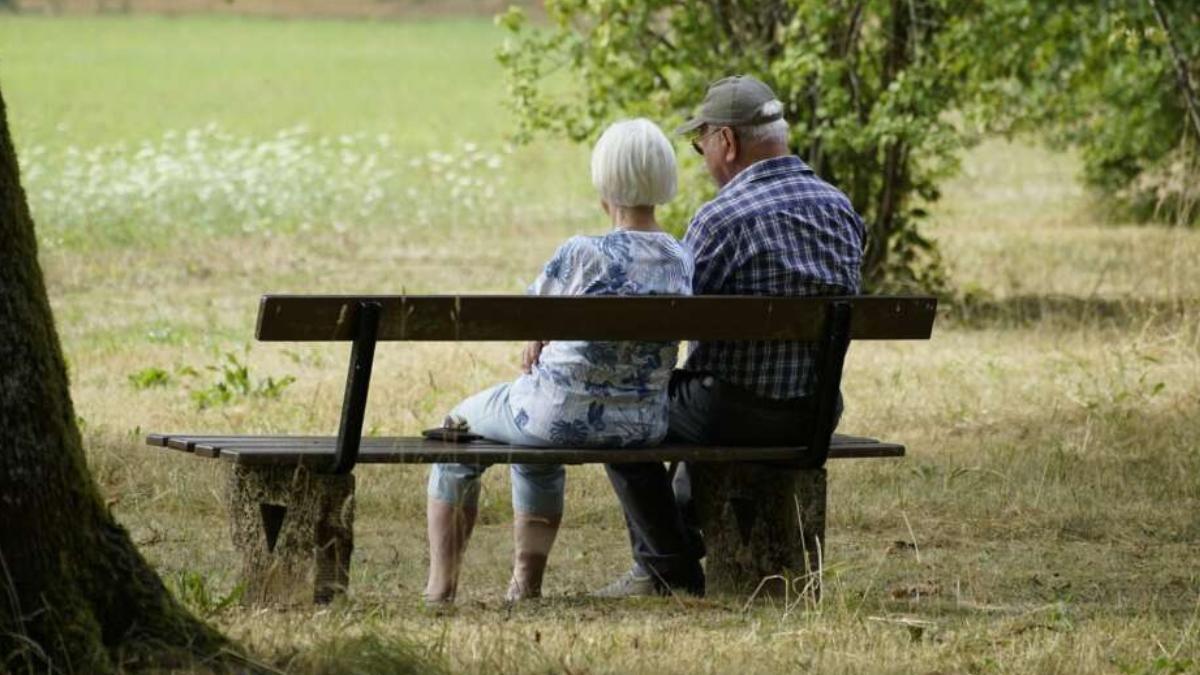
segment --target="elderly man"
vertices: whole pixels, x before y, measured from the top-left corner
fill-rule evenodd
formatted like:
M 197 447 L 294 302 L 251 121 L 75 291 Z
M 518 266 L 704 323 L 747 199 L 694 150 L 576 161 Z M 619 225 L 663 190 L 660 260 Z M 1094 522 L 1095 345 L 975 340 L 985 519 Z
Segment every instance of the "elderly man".
M 720 188 L 715 198 L 701 207 L 690 223 L 684 241 L 695 257 L 694 293 L 786 296 L 857 294 L 865 228 L 845 194 L 819 178 L 800 158 L 790 154 L 782 104 L 767 85 L 750 76 L 733 76 L 712 83 L 697 114 L 675 133 L 692 135 L 691 144 Z M 691 443 L 741 445 L 804 445 L 813 413 L 816 348 L 801 342 L 693 342 L 683 370 L 674 371 L 670 385 L 670 437 Z M 705 578 L 700 563 L 705 551 L 699 532 L 689 525 L 690 490 L 686 466 L 681 467 L 673 483 L 662 463 L 609 464 L 607 473 L 623 506 L 635 561 L 631 570 L 596 594 L 615 597 L 663 594 L 677 590 L 703 595 Z

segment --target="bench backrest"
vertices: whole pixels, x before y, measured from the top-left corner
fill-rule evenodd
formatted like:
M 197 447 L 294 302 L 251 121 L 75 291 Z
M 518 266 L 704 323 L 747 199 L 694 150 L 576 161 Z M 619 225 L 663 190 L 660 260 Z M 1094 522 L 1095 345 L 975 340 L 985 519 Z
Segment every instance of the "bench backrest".
M 823 337 L 826 313 L 831 302 L 849 302 L 852 306 L 851 339 L 929 339 L 936 307 L 936 298 L 872 296 L 843 297 L 679 296 L 521 296 L 499 295 L 428 296 L 324 296 L 268 295 L 261 299 L 256 338 L 263 341 L 352 341 L 357 334 L 359 309 L 366 304 L 378 304 L 380 317 L 376 339 L 380 341 L 491 341 L 547 339 L 604 340 L 791 340 L 817 342 Z
M 816 386 L 816 424 L 804 458 L 814 464 L 823 464 L 836 421 L 836 405 L 845 353 L 851 340 L 929 339 L 937 306 L 935 297 L 858 296 L 848 297 L 679 296 L 326 296 L 266 295 L 261 299 L 256 336 L 261 341 L 353 341 L 333 472 L 351 471 L 357 459 L 375 345 L 379 341 L 644 340 L 789 340 L 818 344 L 820 352 Z

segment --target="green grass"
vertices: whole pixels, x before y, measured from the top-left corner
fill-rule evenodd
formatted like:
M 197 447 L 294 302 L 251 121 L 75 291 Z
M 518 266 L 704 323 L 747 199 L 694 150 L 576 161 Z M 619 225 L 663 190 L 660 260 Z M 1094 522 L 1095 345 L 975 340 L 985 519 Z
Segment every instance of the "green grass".
M 70 143 L 86 147 L 119 141 L 134 142 L 155 138 L 169 130 L 185 130 L 215 123 L 237 134 L 266 135 L 301 124 L 324 136 L 356 132 L 389 133 L 410 148 L 443 149 L 456 139 L 497 139 L 509 129 L 509 115 L 499 106 L 504 86 L 491 56 L 503 33 L 486 20 L 423 22 L 302 21 L 220 18 L 67 18 L 57 19 L 0 17 L 0 67 L 18 143 L 48 145 Z
M 45 248 L 157 247 L 172 239 L 243 232 L 291 235 L 377 225 L 418 229 L 492 226 L 496 221 L 578 219 L 578 203 L 589 199 L 585 151 L 562 143 L 542 142 L 513 152 L 505 137 L 513 123 L 503 104 L 503 76 L 492 55 L 503 36 L 486 20 L 405 23 L 214 18 L 0 18 L 0 71 L 27 190 Z
M 224 605 L 235 588 L 237 564 L 224 518 L 224 466 L 140 446 L 144 431 L 329 433 L 336 427 L 346 352 L 338 346 L 250 344 L 257 297 L 262 292 L 510 292 L 520 289 L 566 235 L 605 229 L 588 186 L 586 150 L 547 142 L 506 154 L 500 73 L 489 57 L 498 35 L 486 22 L 375 23 L 189 19 L 0 19 L 0 74 L 43 244 L 42 256 L 93 474 L 141 549 L 186 601 L 272 664 L 299 672 L 385 672 L 430 666 L 470 672 L 1189 672 L 1200 668 L 1200 414 L 1200 232 L 1102 222 L 1074 180 L 1075 160 L 1026 143 L 989 142 L 971 152 L 935 210 L 929 231 L 941 242 L 954 284 L 976 303 L 940 319 L 930 343 L 856 344 L 847 363 L 845 429 L 905 442 L 911 454 L 902 461 L 839 462 L 832 466 L 827 592 L 819 609 L 744 604 L 744 598 L 598 603 L 584 596 L 628 565 L 628 547 L 615 500 L 599 467 L 569 468 L 566 524 L 552 561 L 545 601 L 509 610 L 501 601 L 510 562 L 507 476 L 499 469 L 485 476 L 482 522 L 469 553 L 459 608 L 443 616 L 422 610 L 424 467 L 360 466 L 356 542 L 350 596 L 326 610 L 259 611 Z M 515 346 L 413 344 L 380 348 L 367 425 L 378 434 L 409 434 L 428 425 L 463 396 L 516 373 Z M 296 377 L 277 397 L 246 395 L 200 409 L 195 392 L 213 389 L 225 351 L 245 363 L 247 384 Z M 494 193 L 468 206 L 432 153 L 461 160 L 471 152 L 496 154 L 503 164 L 485 171 Z M 302 125 L 312 159 L 289 164 L 236 155 L 238 148 L 270 148 L 280 131 Z M 369 176 L 321 143 L 371 144 L 382 133 L 391 143 L 373 151 L 388 177 Z M 196 201 L 193 194 L 249 166 L 271 175 L 235 184 L 228 199 Z M 192 152 L 167 138 L 219 124 Z M 168 182 L 155 163 L 192 157 L 192 168 Z M 237 200 L 252 192 L 279 209 L 262 211 Z M 358 210 L 372 185 L 382 192 L 365 212 Z M 76 177 L 80 166 L 95 167 L 95 180 Z M 117 187 L 132 195 L 98 204 Z

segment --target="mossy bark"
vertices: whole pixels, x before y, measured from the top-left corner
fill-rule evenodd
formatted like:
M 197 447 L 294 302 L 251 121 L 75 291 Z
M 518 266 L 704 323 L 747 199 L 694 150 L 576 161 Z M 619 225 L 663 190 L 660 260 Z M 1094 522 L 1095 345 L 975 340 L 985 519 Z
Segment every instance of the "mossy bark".
M 825 543 L 826 477 L 824 469 L 801 470 L 773 465 L 745 463 L 693 464 L 689 468 L 697 515 L 707 548 L 706 569 L 708 592 L 715 594 L 800 599 L 819 599 L 822 561 Z
M 257 605 L 299 605 L 328 602 L 345 591 L 349 582 L 350 558 L 353 548 L 354 491 L 355 481 L 353 474 L 316 475 L 303 467 L 235 467 L 231 474 L 228 493 L 232 539 L 242 558 L 242 581 L 245 588 L 244 601 Z
M 0 671 L 55 671 L 100 673 L 145 666 L 160 666 L 216 656 L 218 668 L 229 642 L 178 605 L 105 506 L 87 468 L 70 396 L 66 369 L 38 261 L 34 229 L 19 175 L 3 99 L 0 95 L 0 589 Z

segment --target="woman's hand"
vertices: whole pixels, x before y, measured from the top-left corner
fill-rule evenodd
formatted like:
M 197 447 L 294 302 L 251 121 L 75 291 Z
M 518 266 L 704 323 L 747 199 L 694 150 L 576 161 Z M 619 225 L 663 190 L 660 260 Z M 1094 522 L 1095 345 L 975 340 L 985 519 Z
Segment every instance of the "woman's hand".
M 522 354 L 522 369 L 524 373 L 530 374 L 534 365 L 538 363 L 542 349 L 547 342 L 541 341 L 530 341 L 524 348 Z

